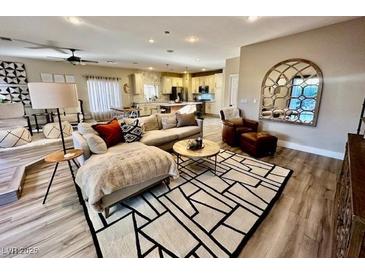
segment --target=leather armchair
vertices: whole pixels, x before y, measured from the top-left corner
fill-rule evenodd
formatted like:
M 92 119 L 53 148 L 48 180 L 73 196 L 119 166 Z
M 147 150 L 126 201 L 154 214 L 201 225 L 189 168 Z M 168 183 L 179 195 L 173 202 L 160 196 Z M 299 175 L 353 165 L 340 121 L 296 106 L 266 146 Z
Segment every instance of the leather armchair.
M 224 142 L 231 146 L 238 146 L 240 141 L 240 137 L 242 133 L 253 132 L 257 132 L 258 128 L 258 122 L 240 117 L 241 116 L 234 118 L 227 119 L 223 110 L 220 111 L 222 122 L 223 122 L 222 139 Z M 241 115 L 240 111 L 238 115 Z

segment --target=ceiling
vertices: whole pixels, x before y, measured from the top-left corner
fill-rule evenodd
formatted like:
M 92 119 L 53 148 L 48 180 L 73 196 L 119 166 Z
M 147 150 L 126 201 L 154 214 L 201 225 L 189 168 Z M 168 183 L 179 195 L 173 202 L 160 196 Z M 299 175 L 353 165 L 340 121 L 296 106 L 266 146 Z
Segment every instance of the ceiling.
M 239 48 L 243 45 L 247 45 L 336 23 L 349 20 L 355 17 L 260 17 L 252 23 L 247 16 L 237 17 L 112 17 L 101 16 L 103 17 L 0 17 L 0 36 L 46 44 L 49 43 L 61 47 L 82 49 L 76 55 L 86 59 L 99 61 L 99 65 L 166 71 L 183 72 L 187 66 L 189 72 L 222 68 L 226 59 L 239 56 Z M 0 55 L 55 60 L 51 57 L 68 58 L 68 54 L 63 54 L 51 49 L 29 49 L 25 47 L 35 46 L 26 42 L 0 40 Z M 193 43 L 185 40 L 192 36 L 199 39 Z M 171 54 L 166 51 L 171 49 L 175 51 Z M 148 39 L 153 39 L 155 43 L 149 43 Z M 166 29 L 171 34 L 165 34 Z M 111 60 L 115 63 L 106 63 Z

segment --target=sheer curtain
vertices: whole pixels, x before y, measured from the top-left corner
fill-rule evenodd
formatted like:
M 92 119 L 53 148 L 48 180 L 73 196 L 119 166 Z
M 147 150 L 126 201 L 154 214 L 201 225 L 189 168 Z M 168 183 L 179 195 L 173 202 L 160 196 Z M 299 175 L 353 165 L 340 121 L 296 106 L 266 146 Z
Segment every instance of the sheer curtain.
M 122 105 L 122 101 L 120 87 L 118 79 L 113 79 L 98 77 L 88 77 L 87 82 L 87 86 L 90 106 L 90 110 L 94 119 L 98 121 L 109 120 L 113 115 L 113 111 L 109 108 L 114 107 L 120 108 Z

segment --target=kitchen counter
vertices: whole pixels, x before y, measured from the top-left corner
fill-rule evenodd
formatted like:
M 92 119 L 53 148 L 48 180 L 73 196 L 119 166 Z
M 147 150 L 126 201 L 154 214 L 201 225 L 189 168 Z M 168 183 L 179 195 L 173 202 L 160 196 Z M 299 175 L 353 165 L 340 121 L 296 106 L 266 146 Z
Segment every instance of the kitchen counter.
M 160 103 L 159 105 L 163 107 L 168 107 L 179 106 L 194 105 L 202 104 L 202 102 L 181 102 L 179 103 Z

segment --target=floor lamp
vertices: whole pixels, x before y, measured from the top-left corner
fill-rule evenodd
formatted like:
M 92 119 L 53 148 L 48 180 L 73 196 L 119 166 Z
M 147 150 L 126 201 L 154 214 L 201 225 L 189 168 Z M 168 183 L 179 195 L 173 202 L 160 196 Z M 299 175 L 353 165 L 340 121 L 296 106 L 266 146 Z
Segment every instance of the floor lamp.
M 67 153 L 66 149 L 59 108 L 74 107 L 78 107 L 78 102 L 77 89 L 75 84 L 55 83 L 50 83 L 34 82 L 28 84 L 30 97 L 33 109 L 57 109 L 57 115 L 62 142 L 63 152 L 57 151 L 45 157 L 46 162 L 56 163 L 46 194 L 43 201 L 43 205 L 45 203 L 51 186 L 59 164 L 60 162 L 67 161 L 69 166 L 72 177 L 75 184 L 75 179 L 70 161 L 83 154 L 82 151 L 77 149 L 72 151 L 72 153 Z M 76 190 L 79 191 L 79 190 L 76 185 Z
M 60 130 L 63 148 L 64 154 L 66 154 L 66 150 L 62 125 L 59 108 L 74 107 L 79 107 L 76 84 L 54 83 L 33 82 L 28 84 L 28 86 L 33 110 L 34 109 L 56 109 Z

